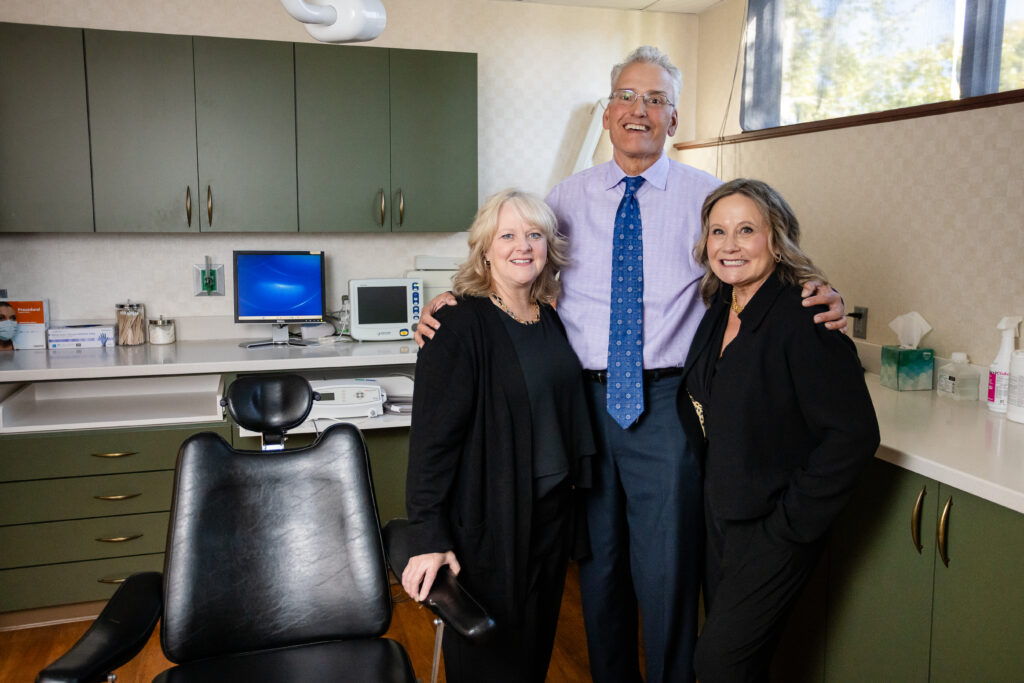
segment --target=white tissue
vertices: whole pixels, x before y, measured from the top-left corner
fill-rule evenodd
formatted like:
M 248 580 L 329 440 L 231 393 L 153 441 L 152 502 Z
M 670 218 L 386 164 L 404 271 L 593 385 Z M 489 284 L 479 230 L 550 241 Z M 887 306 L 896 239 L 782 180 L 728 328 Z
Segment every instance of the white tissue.
M 918 313 L 913 311 L 897 317 L 889 323 L 889 327 L 897 334 L 901 348 L 910 349 L 917 349 L 921 340 L 933 327 Z

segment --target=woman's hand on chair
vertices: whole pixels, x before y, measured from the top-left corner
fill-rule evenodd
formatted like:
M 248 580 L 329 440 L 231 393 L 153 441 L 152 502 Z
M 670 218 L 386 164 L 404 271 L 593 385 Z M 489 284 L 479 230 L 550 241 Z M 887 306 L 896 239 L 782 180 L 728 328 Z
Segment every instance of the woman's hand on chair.
M 411 557 L 402 575 L 402 585 L 409 596 L 417 602 L 421 602 L 427 597 L 438 572 L 441 566 L 448 565 L 452 573 L 457 576 L 460 571 L 460 566 L 453 552 L 448 551 L 444 553 L 427 553 Z

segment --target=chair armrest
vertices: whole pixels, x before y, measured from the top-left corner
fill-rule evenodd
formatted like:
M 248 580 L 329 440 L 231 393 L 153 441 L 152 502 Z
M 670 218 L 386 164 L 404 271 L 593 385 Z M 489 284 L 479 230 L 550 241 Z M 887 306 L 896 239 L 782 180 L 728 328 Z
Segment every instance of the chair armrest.
M 483 643 L 490 640 L 497 628 L 494 621 L 485 610 L 465 589 L 447 566 L 443 566 L 439 571 L 424 604 L 449 627 L 454 629 L 458 634 L 475 643 Z M 386 524 L 383 530 L 383 536 L 386 554 L 393 572 L 399 579 L 409 559 L 408 548 L 408 519 L 393 519 Z
M 69 651 L 39 673 L 35 683 L 88 683 L 106 681 L 108 673 L 128 662 L 144 648 L 162 614 L 162 574 L 158 572 L 139 572 L 131 575 L 121 584 L 95 621 Z

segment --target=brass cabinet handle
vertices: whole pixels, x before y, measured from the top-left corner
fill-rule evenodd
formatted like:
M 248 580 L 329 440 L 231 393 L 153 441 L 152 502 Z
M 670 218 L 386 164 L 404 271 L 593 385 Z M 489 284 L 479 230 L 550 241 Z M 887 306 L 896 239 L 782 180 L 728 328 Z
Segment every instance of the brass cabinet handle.
M 920 540 L 921 514 L 924 500 L 926 493 L 926 486 L 922 486 L 922 488 L 918 495 L 915 503 L 913 507 L 910 524 L 912 540 L 917 552 L 921 555 L 923 547 Z
M 383 188 L 379 191 L 380 217 L 380 225 L 383 227 L 385 223 L 385 193 Z
M 101 578 L 97 579 L 97 582 L 105 584 L 112 584 L 116 585 L 124 583 L 128 577 L 119 577 L 117 578 Z
M 140 538 L 144 535 L 140 533 L 134 535 L 111 537 L 105 537 L 95 538 L 96 541 L 108 543 L 119 543 L 128 542 Z
M 942 512 L 938 528 L 937 539 L 938 552 L 945 566 L 948 567 L 949 563 L 948 548 L 947 549 L 948 539 L 948 526 L 950 509 L 952 504 L 952 496 L 947 501 Z
M 404 219 L 404 194 L 401 188 L 399 188 L 399 225 L 402 226 Z
M 97 453 L 91 453 L 90 455 L 94 457 L 105 458 L 114 458 L 127 457 L 139 453 L 135 451 L 121 451 L 119 452 Z
M 138 497 L 142 494 L 140 493 L 133 493 L 129 494 L 109 495 L 98 495 L 93 497 L 98 500 L 109 501 L 119 501 L 126 500 Z
M 208 185 L 207 200 L 208 222 L 208 227 L 212 227 L 213 202 L 212 197 L 212 190 L 210 185 Z
M 190 190 L 190 186 L 186 186 L 185 204 L 187 220 L 187 226 L 191 228 L 191 222 L 192 212 Z

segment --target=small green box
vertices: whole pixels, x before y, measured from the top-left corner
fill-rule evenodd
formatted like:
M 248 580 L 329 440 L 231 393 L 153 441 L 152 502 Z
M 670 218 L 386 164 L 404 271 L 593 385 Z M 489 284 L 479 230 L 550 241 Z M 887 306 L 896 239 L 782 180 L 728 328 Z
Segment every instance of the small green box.
M 898 391 L 933 390 L 934 350 L 925 348 L 907 349 L 894 345 L 882 346 L 881 355 L 880 383 L 884 386 Z

